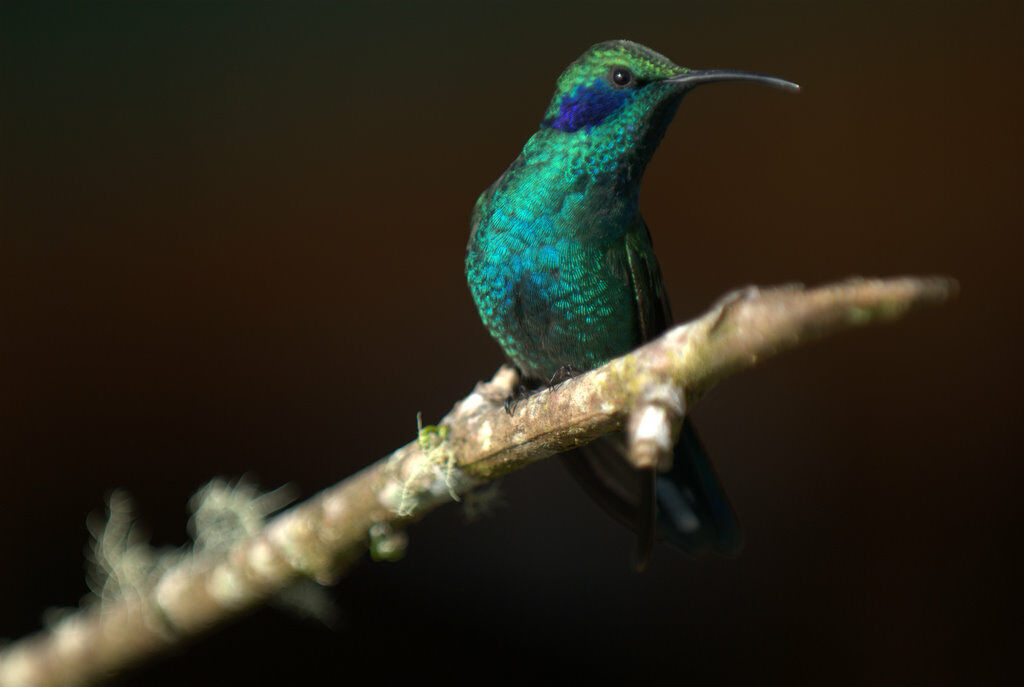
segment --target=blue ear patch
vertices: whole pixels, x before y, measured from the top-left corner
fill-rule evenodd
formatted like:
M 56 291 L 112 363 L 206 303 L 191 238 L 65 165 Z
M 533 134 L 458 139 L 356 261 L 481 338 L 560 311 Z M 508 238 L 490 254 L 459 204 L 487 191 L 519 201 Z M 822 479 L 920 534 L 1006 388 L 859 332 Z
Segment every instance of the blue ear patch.
M 603 80 L 598 79 L 588 86 L 579 86 L 561 100 L 558 114 L 543 121 L 542 125 L 568 132 L 574 132 L 585 127 L 590 128 L 600 123 L 634 97 L 635 91 L 628 89 L 615 89 Z

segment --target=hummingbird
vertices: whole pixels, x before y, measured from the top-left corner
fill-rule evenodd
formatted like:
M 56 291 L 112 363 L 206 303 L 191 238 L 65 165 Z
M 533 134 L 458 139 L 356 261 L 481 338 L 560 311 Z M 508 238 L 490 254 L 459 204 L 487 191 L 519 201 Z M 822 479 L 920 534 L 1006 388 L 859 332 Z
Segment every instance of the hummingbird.
M 484 325 L 519 372 L 523 384 L 547 387 L 604 363 L 660 335 L 673 321 L 649 230 L 639 211 L 640 184 L 647 166 L 686 93 L 699 85 L 723 81 L 756 82 L 794 91 L 800 87 L 790 81 L 762 74 L 720 69 L 698 70 L 681 67 L 649 48 L 625 39 L 596 43 L 564 70 L 538 129 L 506 171 L 480 195 L 473 210 L 465 264 L 468 286 Z M 737 520 L 689 418 L 683 423 L 670 472 L 634 470 L 625 459 L 621 438 L 595 443 L 565 459 L 570 471 L 601 506 L 638 532 L 638 569 L 645 567 L 657 533 L 690 554 L 738 552 L 741 542 Z

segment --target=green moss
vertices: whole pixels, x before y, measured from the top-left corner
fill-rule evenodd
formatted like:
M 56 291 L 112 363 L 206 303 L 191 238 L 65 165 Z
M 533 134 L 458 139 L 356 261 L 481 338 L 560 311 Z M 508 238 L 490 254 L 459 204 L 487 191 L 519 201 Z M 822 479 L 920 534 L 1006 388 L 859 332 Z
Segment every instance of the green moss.
M 417 412 L 417 419 L 418 433 L 417 440 L 420 447 L 425 453 L 440 446 L 446 439 L 450 431 L 448 425 L 422 425 L 422 414 Z

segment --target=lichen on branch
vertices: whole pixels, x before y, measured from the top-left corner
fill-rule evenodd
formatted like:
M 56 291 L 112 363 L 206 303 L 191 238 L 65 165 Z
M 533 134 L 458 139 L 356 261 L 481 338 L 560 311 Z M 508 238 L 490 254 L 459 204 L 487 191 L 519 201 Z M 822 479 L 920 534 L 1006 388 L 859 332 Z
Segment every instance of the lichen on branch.
M 67 614 L 47 629 L 6 646 L 0 653 L 0 686 L 89 685 L 178 646 L 283 592 L 304 578 L 333 583 L 370 548 L 376 560 L 394 560 L 402 554 L 405 526 L 436 508 L 510 472 L 613 431 L 628 429 L 638 462 L 660 465 L 666 455 L 666 434 L 672 438 L 684 413 L 717 382 L 776 354 L 842 330 L 898 318 L 917 308 L 940 303 L 955 295 L 958 285 L 948 278 L 854 279 L 814 289 L 793 286 L 765 289 L 749 287 L 726 296 L 699 318 L 671 329 L 657 339 L 598 368 L 523 400 L 510 416 L 503 404 L 518 382 L 515 370 L 503 366 L 489 382 L 481 383 L 434 426 L 422 427 L 413 441 L 348 478 L 245 532 L 229 546 L 206 547 L 199 566 L 191 555 L 153 574 L 120 576 L 133 581 L 130 594 L 123 591 L 121 578 L 109 590 L 101 586 L 104 601 Z M 138 544 L 122 518 L 95 532 L 129 552 Z

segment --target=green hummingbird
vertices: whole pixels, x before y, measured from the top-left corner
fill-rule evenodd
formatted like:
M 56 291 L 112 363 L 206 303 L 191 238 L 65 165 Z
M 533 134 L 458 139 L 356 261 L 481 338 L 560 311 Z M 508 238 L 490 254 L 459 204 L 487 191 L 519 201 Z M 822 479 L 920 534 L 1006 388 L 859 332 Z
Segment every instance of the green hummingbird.
M 798 85 L 776 77 L 729 70 L 692 70 L 679 66 L 645 46 L 624 39 L 594 44 L 562 73 L 539 128 L 507 170 L 476 200 L 465 262 L 468 285 L 483 322 L 527 384 L 550 384 L 600 365 L 661 334 L 673 321 L 648 228 L 639 211 L 639 190 L 644 171 L 685 94 L 698 85 L 721 81 L 752 81 L 797 91 Z M 611 441 L 567 460 L 571 470 L 599 503 L 639 532 L 639 566 L 646 564 L 654 538 L 656 517 L 659 531 L 685 551 L 735 553 L 741 542 L 736 518 L 689 421 L 685 421 L 670 473 L 632 470 L 619 448 L 609 448 Z

